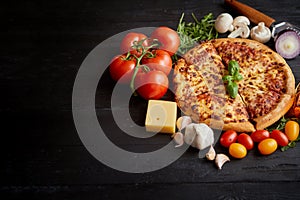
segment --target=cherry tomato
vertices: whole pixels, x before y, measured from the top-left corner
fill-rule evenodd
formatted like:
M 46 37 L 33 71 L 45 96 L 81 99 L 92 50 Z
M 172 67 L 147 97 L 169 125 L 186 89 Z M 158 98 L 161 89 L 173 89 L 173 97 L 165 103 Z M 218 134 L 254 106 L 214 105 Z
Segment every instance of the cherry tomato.
M 299 124 L 295 121 L 291 121 L 293 120 L 289 121 L 288 121 L 285 126 L 285 133 L 287 136 L 289 140 L 289 141 L 293 141 L 297 139 L 299 135 Z
M 135 79 L 135 87 L 137 91 L 137 93 L 145 99 L 160 99 L 167 92 L 169 84 L 168 78 L 165 73 L 161 71 L 157 71 L 153 70 L 155 71 L 143 72 L 138 73 Z
M 114 57 L 111 62 L 109 68 L 110 74 L 113 80 L 118 81 L 121 83 L 125 84 L 126 83 L 130 83 L 136 64 L 136 60 L 132 57 L 126 58 L 126 56 L 124 55 L 119 55 L 115 57 Z
M 271 138 L 275 139 L 279 146 L 287 146 L 289 142 L 288 137 L 285 135 L 287 134 L 285 134 L 279 130 L 273 130 L 270 135 Z
M 268 138 L 263 140 L 258 144 L 258 149 L 261 154 L 263 155 L 267 155 L 271 154 L 276 151 L 276 150 L 278 146 L 276 140 L 272 138 Z
M 130 51 L 133 54 L 139 55 L 137 54 L 139 54 L 136 49 L 133 48 L 134 42 L 138 42 L 147 38 L 148 37 L 144 34 L 140 33 L 130 32 L 124 37 L 121 43 L 120 48 L 121 53 L 124 54 Z M 143 42 L 143 46 L 147 46 L 148 44 L 147 40 L 146 40 Z
M 224 132 L 220 138 L 220 144 L 225 147 L 229 147 L 232 143 L 236 142 L 238 136 L 236 132 L 237 131 L 231 130 L 226 130 L 228 131 Z
M 253 141 L 255 142 L 259 142 L 265 139 L 270 137 L 270 133 L 266 130 L 258 130 L 256 131 L 251 133 L 251 135 L 250 135 Z
M 176 53 L 180 44 L 180 39 L 178 33 L 174 30 L 170 28 L 166 27 L 158 27 L 152 32 L 151 37 L 153 39 L 158 39 L 158 40 L 161 44 L 161 46 L 159 48 L 167 51 L 171 56 Z
M 155 70 L 161 71 L 165 73 L 168 76 L 172 68 L 172 60 L 170 55 L 166 51 L 157 49 L 155 50 L 153 50 L 144 56 L 142 60 L 142 64 L 146 64 L 150 69 Z
M 232 143 L 229 147 L 229 153 L 232 157 L 240 159 L 245 157 L 247 154 L 247 150 L 245 146 L 239 143 Z
M 251 137 L 249 137 L 251 136 L 245 133 L 242 133 L 238 135 L 237 142 L 245 146 L 247 150 L 251 150 L 253 148 L 254 144 L 254 143 Z

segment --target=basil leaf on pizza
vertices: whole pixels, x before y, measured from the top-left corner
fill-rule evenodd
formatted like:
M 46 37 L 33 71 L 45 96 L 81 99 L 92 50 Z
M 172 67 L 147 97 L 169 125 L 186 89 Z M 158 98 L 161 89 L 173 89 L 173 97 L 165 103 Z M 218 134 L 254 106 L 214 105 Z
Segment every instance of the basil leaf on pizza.
M 238 85 L 235 83 L 237 82 L 229 81 L 226 88 L 227 88 L 227 90 L 231 98 L 235 98 L 237 96 L 238 92 Z

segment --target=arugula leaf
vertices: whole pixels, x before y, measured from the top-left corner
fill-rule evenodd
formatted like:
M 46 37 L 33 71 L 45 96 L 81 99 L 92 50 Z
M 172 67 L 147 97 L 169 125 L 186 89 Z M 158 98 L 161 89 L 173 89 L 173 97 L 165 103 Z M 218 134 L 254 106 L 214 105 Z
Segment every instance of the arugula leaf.
M 218 37 L 218 32 L 215 30 L 214 25 L 214 21 L 215 23 L 214 17 L 212 13 L 209 13 L 206 15 L 200 20 L 199 21 L 193 12 L 192 14 L 193 22 L 186 23 L 183 19 L 184 19 L 184 13 L 182 13 L 178 24 L 177 31 L 179 35 L 180 39 L 180 44 L 179 48 L 177 52 L 179 54 L 183 54 L 193 47 L 199 42 L 205 40 L 209 40 L 214 39 Z
M 270 133 L 271 132 L 274 130 L 278 130 L 282 131 L 285 127 L 286 122 L 287 122 L 292 119 L 287 118 L 286 119 L 284 115 L 282 118 L 272 125 L 266 128 L 266 131 L 267 129 Z
M 292 148 L 296 146 L 296 141 L 299 141 L 300 138 L 297 139 L 297 140 L 289 142 L 287 146 L 285 146 L 281 147 L 281 151 L 285 151 L 289 149 L 290 148 Z

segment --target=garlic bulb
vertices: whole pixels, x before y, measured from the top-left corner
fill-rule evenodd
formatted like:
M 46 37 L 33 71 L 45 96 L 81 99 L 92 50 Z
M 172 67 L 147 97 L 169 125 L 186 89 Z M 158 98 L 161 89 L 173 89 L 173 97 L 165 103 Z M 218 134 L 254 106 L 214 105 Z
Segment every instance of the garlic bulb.
M 195 124 L 196 123 L 192 123 L 186 126 L 186 128 L 184 138 L 185 143 L 186 143 L 200 150 L 204 149 L 208 147 L 213 144 L 214 140 L 214 136 L 213 131 L 209 126 L 203 123 Z

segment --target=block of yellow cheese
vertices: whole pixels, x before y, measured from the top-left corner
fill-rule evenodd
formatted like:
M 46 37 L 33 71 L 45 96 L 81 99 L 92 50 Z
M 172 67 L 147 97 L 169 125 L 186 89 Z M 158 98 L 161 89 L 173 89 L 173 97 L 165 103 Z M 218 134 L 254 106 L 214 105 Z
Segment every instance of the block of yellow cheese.
M 171 134 L 175 133 L 176 128 L 177 110 L 177 105 L 175 102 L 159 100 L 150 100 L 148 101 L 148 105 L 145 123 L 146 131 L 152 132 L 171 133 Z

